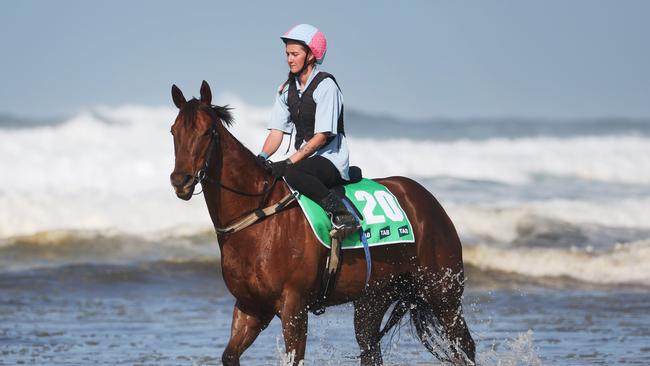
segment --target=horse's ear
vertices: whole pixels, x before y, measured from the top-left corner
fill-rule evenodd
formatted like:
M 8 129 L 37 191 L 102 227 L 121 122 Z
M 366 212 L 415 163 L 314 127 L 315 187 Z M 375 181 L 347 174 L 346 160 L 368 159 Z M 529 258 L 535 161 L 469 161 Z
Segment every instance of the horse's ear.
M 172 84 L 172 98 L 174 103 L 177 107 L 177 108 L 181 109 L 186 102 L 186 100 L 181 90 L 174 84 L 173 86 Z
M 208 84 L 204 79 L 203 81 L 200 90 L 200 99 L 201 103 L 209 105 L 211 105 L 212 95 L 210 88 Z

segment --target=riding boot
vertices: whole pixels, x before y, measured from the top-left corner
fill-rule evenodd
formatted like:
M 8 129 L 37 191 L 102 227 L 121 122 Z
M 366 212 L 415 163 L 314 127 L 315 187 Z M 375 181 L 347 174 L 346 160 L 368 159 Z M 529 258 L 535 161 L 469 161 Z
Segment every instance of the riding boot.
M 361 228 L 360 224 L 354 216 L 348 210 L 340 198 L 332 192 L 329 192 L 327 196 L 319 202 L 320 204 L 330 216 L 332 224 L 332 229 L 329 236 L 335 237 L 341 240 Z

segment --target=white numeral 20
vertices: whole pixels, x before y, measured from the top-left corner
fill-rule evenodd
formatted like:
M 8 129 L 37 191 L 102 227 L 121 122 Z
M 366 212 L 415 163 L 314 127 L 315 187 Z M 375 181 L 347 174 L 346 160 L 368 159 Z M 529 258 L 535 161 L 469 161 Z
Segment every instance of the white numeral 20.
M 382 223 L 386 221 L 386 217 L 383 215 L 378 215 L 372 214 L 377 203 L 379 204 L 388 218 L 393 221 L 402 221 L 404 217 L 394 197 L 385 191 L 378 191 L 374 192 L 374 196 L 365 191 L 357 191 L 355 194 L 355 198 L 360 201 L 365 201 L 366 203 L 362 211 L 365 220 L 367 224 L 371 224 Z

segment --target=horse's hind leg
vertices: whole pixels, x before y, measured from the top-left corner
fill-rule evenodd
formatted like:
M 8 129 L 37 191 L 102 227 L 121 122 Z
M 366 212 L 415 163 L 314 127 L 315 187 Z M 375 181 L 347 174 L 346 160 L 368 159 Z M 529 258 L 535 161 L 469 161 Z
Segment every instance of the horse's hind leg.
M 380 329 L 383 317 L 393 301 L 392 295 L 388 292 L 376 292 L 373 294 L 367 294 L 354 301 L 354 322 L 356 338 L 361 351 L 360 362 L 361 366 L 373 365 L 382 365 L 382 358 L 380 346 Z
M 231 329 L 231 334 L 229 342 L 222 356 L 222 361 L 223 365 L 239 365 L 239 359 L 241 355 L 253 342 L 262 330 L 265 329 L 273 317 L 272 313 L 261 316 L 244 312 L 237 303 L 234 307 Z
M 455 363 L 459 365 L 474 364 L 475 360 L 475 345 L 465 321 L 462 306 L 462 295 L 464 288 L 464 278 L 461 271 L 454 274 L 449 272 L 439 275 L 435 285 L 419 283 L 420 292 L 420 296 L 430 305 L 433 312 L 443 329 L 444 335 L 456 348 L 451 350 L 454 355 Z M 465 354 L 465 358 L 456 351 L 460 350 Z
M 460 301 L 454 302 L 450 302 L 450 304 L 437 309 L 437 316 L 445 332 L 445 334 L 449 340 L 464 352 L 467 359 L 472 365 L 475 361 L 475 344 L 472 338 L 464 318 L 462 307 Z M 466 364 L 465 360 L 458 359 L 458 364 Z M 459 359 L 459 354 L 455 356 Z

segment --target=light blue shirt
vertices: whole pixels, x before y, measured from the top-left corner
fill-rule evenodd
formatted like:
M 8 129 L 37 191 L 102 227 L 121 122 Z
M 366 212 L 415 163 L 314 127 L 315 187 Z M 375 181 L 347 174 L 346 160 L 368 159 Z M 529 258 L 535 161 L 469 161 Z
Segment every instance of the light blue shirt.
M 330 136 L 336 135 L 329 144 L 323 146 L 310 156 L 323 156 L 332 162 L 339 171 L 343 179 L 349 180 L 349 152 L 345 136 L 336 133 L 339 116 L 343 109 L 343 97 L 336 83 L 330 78 L 326 78 L 314 89 L 313 98 L 316 104 L 314 133 L 326 133 Z M 284 85 L 281 93 L 277 92 L 268 129 L 276 129 L 288 134 L 292 134 L 295 126 L 291 120 L 288 104 L 288 85 Z M 308 78 L 304 89 L 308 88 L 315 75 L 320 71 L 317 65 Z M 303 93 L 297 79 L 296 84 L 300 97 Z

